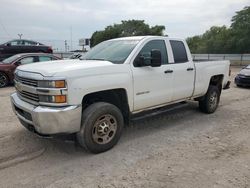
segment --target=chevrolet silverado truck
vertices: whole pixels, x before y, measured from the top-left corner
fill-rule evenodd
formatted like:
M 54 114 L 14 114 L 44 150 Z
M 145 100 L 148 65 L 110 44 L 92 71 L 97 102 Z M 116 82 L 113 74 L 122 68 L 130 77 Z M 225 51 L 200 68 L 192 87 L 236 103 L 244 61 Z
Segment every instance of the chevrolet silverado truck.
M 19 66 L 15 72 L 15 82 L 16 92 L 11 95 L 11 99 L 13 110 L 22 124 L 29 130 L 43 136 L 75 133 L 77 140 L 81 146 L 94 153 L 104 152 L 115 146 L 121 136 L 124 125 L 130 122 L 131 117 L 141 112 L 145 112 L 188 100 L 198 101 L 200 110 L 205 113 L 214 113 L 218 106 L 222 89 L 229 88 L 230 65 L 228 61 L 221 61 L 193 62 L 186 40 L 157 36 L 139 36 L 114 39 L 103 42 L 93 48 L 80 60 L 65 60 Z

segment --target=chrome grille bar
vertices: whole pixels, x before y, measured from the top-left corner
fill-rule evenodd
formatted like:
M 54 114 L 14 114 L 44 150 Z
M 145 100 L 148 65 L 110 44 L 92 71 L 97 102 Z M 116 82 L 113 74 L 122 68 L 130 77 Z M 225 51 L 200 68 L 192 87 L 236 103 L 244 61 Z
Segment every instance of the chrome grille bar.
M 16 74 L 15 76 L 15 80 L 24 84 L 36 87 L 38 86 L 38 81 L 36 80 L 26 78 L 17 76 Z
M 32 100 L 38 102 L 39 102 L 39 96 L 37 94 L 33 94 L 25 91 L 20 91 L 22 92 L 18 91 L 16 92 L 24 98 L 29 98 L 27 99 Z

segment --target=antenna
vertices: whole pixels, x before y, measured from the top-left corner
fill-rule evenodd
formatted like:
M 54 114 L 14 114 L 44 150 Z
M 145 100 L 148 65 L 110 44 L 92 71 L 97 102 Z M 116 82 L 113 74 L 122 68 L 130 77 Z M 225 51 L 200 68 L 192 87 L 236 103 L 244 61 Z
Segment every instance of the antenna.
M 18 34 L 19 38 L 20 39 L 21 39 L 23 34 Z

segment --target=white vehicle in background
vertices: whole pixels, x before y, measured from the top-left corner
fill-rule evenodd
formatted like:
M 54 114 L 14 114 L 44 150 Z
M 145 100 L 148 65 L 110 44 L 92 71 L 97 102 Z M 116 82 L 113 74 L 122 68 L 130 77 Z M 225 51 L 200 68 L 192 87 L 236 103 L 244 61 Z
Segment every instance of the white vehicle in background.
M 110 149 L 117 143 L 121 135 L 124 124 L 139 113 L 188 100 L 194 100 L 199 101 L 200 111 L 207 113 L 213 113 L 218 106 L 222 89 L 229 89 L 229 61 L 193 62 L 188 46 L 184 40 L 159 36 L 140 36 L 114 39 L 101 43 L 93 48 L 85 55 L 83 60 L 65 60 L 58 62 L 29 65 L 18 67 L 15 76 L 16 93 L 10 95 L 14 111 L 22 124 L 30 130 L 41 135 L 67 134 L 76 133 L 78 142 L 88 150 L 94 153 L 99 153 Z
M 85 52 L 76 52 L 78 53 L 73 53 L 73 54 L 66 58 L 63 59 L 79 59 L 83 58 L 83 56 L 87 53 Z

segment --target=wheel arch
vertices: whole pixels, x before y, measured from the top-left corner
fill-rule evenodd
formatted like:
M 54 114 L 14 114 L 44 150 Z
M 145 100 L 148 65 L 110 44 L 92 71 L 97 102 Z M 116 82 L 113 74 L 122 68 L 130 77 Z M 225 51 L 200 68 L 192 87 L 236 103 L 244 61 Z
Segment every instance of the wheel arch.
M 113 89 L 100 91 L 87 94 L 83 97 L 82 102 L 82 109 L 83 111 L 90 105 L 96 102 L 106 102 L 114 105 L 119 108 L 124 118 L 125 123 L 127 123 L 129 122 L 130 110 L 129 106 L 127 93 L 125 89 L 123 88 L 116 88 L 118 89 Z
M 218 74 L 220 75 L 215 75 L 210 78 L 210 80 L 209 84 L 208 89 L 209 87 L 209 86 L 213 85 L 213 86 L 217 86 L 220 92 L 221 92 L 222 88 L 223 78 L 224 80 L 224 75 L 222 74 Z

